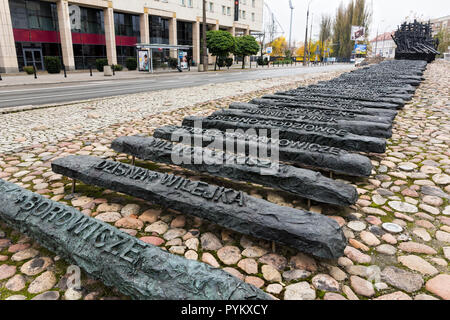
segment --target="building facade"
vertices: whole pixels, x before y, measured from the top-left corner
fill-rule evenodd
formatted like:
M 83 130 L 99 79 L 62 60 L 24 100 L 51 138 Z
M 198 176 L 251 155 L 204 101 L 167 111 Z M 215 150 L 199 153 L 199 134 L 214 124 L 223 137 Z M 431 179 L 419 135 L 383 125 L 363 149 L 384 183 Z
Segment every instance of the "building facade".
M 395 58 L 395 55 L 396 45 L 392 38 L 392 36 L 395 32 L 387 32 L 375 38 L 370 41 L 371 45 L 372 53 L 371 57 L 376 57 L 376 56 L 390 59 L 391 58 Z
M 430 20 L 432 28 L 432 35 L 435 36 L 436 36 L 438 32 L 443 31 L 450 33 L 450 15 L 444 17 L 433 19 Z
M 202 0 L 35 0 L 0 0 L 0 72 L 16 72 L 28 65 L 35 65 L 37 69 L 44 70 L 44 56 L 59 56 L 67 70 L 84 69 L 94 65 L 96 59 L 107 58 L 109 64 L 124 64 L 128 57 L 136 57 L 136 44 L 157 44 L 184 45 L 193 47 L 188 53 L 194 63 L 201 62 L 200 51 L 200 41 L 202 34 Z M 263 9 L 263 0 L 207 0 L 207 30 L 226 30 L 236 36 L 258 32 L 262 29 Z M 155 62 L 162 61 L 171 54 L 168 50 L 157 50 L 154 54 Z

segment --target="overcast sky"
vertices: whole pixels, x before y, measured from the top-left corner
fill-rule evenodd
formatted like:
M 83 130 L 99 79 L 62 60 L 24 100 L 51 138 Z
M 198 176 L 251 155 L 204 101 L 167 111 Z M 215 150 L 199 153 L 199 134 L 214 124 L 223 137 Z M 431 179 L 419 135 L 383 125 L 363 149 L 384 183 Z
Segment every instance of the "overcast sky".
M 389 31 L 393 31 L 397 25 L 402 23 L 407 16 L 411 16 L 411 12 L 426 19 L 431 18 L 435 18 L 450 15 L 450 0 L 368 0 L 369 6 L 373 3 L 373 16 L 370 33 L 370 38 L 375 38 L 378 29 L 380 34 Z M 322 14 L 331 14 L 334 18 L 336 10 L 341 2 L 347 4 L 352 0 L 312 0 L 310 7 L 310 20 L 313 14 L 313 32 L 312 36 L 318 38 L 319 25 Z M 304 41 L 305 34 L 306 14 L 309 0 L 292 0 L 294 8 L 292 34 L 292 41 Z M 287 42 L 289 40 L 289 27 L 290 17 L 289 0 L 265 0 L 284 30 Z

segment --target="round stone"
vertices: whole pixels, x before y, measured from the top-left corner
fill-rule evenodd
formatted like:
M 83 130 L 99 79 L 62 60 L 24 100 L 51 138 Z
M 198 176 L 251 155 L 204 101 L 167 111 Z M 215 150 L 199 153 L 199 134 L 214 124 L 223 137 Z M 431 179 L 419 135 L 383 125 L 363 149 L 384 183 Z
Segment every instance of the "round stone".
M 443 171 L 442 170 L 436 167 L 427 165 L 423 165 L 420 170 L 422 173 L 429 174 L 439 174 Z
M 383 223 L 382 226 L 383 229 L 391 233 L 398 234 L 396 233 L 400 233 L 404 230 L 403 229 L 400 225 L 392 223 Z
M 38 295 L 31 299 L 32 300 L 58 300 L 60 295 L 58 291 L 49 291 L 42 293 Z
M 413 163 L 406 162 L 404 163 L 400 163 L 398 166 L 398 168 L 404 171 L 408 171 L 406 172 L 412 171 L 418 167 L 417 165 Z
M 257 262 L 254 259 L 248 258 L 244 259 L 243 259 L 238 263 L 238 267 L 244 271 L 248 274 L 257 274 L 258 272 L 258 266 Z
M 104 222 L 110 223 L 114 223 L 122 218 L 121 214 L 117 212 L 105 212 L 95 216 L 95 218 Z
M 313 300 L 316 298 L 316 294 L 315 290 L 312 289 L 308 282 L 302 282 L 298 283 L 287 286 L 285 291 L 284 298 L 286 300 Z
M 311 276 L 311 272 L 305 270 L 293 269 L 295 270 L 291 270 L 283 272 L 283 277 L 286 281 L 301 280 L 305 279 Z
M 364 230 L 366 228 L 366 224 L 364 222 L 358 221 L 352 221 L 347 224 L 347 227 L 353 230 L 358 232 Z
M 39 254 L 39 251 L 35 249 L 31 248 L 29 248 L 22 251 L 20 251 L 14 254 L 11 258 L 12 261 L 14 261 L 18 262 L 32 258 L 33 258 Z
M 387 244 L 383 244 L 381 245 L 380 245 L 376 248 L 377 252 L 381 253 L 382 254 L 391 255 L 395 255 L 396 251 L 397 251 L 395 247 L 391 245 Z
M 115 222 L 115 226 L 118 228 L 122 228 L 131 229 L 140 230 L 143 228 L 144 224 L 141 220 L 129 216 L 121 219 Z
M 371 282 L 368 281 L 357 276 L 351 276 L 350 278 L 350 282 L 351 286 L 357 294 L 359 294 L 366 297 L 370 297 L 374 295 L 375 295 L 375 291 Z
M 198 255 L 196 251 L 192 250 L 188 250 L 185 254 L 186 255 L 184 255 L 186 259 L 192 260 L 196 260 L 198 259 Z
M 322 291 L 327 291 L 338 292 L 339 290 L 339 284 L 335 279 L 330 276 L 326 274 L 319 274 L 312 278 L 312 283 L 315 288 Z
M 224 264 L 229 265 L 235 265 L 242 257 L 239 248 L 234 246 L 225 246 L 217 251 L 217 255 L 218 257 Z
M 426 282 L 426 289 L 430 292 L 446 300 L 450 300 L 450 275 L 446 274 L 441 274 L 437 276 Z
M 167 224 L 165 222 L 161 221 L 158 221 L 154 223 L 145 228 L 145 232 L 150 233 L 154 232 L 159 234 L 161 235 L 165 233 L 168 229 L 169 228 Z
M 14 275 L 16 271 L 16 266 L 12 266 L 4 264 L 2 265 L 0 265 L 0 280 L 8 279 Z
M 424 284 L 423 279 L 420 275 L 401 269 L 391 266 L 389 266 L 384 269 L 382 274 L 383 280 L 390 284 L 398 289 L 403 290 L 407 292 L 414 292 L 420 290 Z
M 282 256 L 277 254 L 271 253 L 272 254 L 267 254 L 260 258 L 258 260 L 259 263 L 266 264 L 273 266 L 275 268 L 280 271 L 284 270 L 287 264 L 287 260 L 286 258 Z
M 270 265 L 263 265 L 262 268 L 261 268 L 264 279 L 270 282 L 281 282 L 281 275 L 277 269 Z
M 378 194 L 376 194 L 372 196 L 372 199 L 375 204 L 380 205 L 384 205 L 387 200 L 385 198 Z
M 140 207 L 139 205 L 135 204 L 128 204 L 121 209 L 121 214 L 123 217 L 127 217 L 131 215 L 136 215 L 139 213 Z
M 70 288 L 65 291 L 64 296 L 65 300 L 80 300 L 82 297 L 82 293 L 79 291 L 72 288 Z
M 178 237 L 181 237 L 186 234 L 187 231 L 183 229 L 175 228 L 167 231 L 164 235 L 164 239 L 168 241 L 172 240 Z
M 35 279 L 29 286 L 28 288 L 28 292 L 34 294 L 43 292 L 53 288 L 57 281 L 55 275 L 50 271 L 46 271 Z
M 245 278 L 245 282 L 250 284 L 258 288 L 261 288 L 264 284 L 264 280 L 261 279 L 261 278 L 253 276 L 248 276 Z
M 405 202 L 397 201 L 391 201 L 387 203 L 389 204 L 388 205 L 395 210 L 402 212 L 409 213 L 416 213 L 418 212 L 418 208 L 415 206 L 411 204 Z
M 20 291 L 25 287 L 26 281 L 24 277 L 22 275 L 16 274 L 15 276 L 9 279 L 5 286 L 5 288 L 11 291 L 15 292 Z
M 26 300 L 26 297 L 22 295 L 13 295 L 9 297 L 4 300 Z
M 446 174 L 435 174 L 432 178 L 435 183 L 441 185 L 445 185 L 450 184 L 450 176 Z
M 280 294 L 283 289 L 282 285 L 278 284 L 274 283 L 276 284 L 271 284 L 267 286 L 266 291 L 266 292 L 274 294 Z
M 220 266 L 216 259 L 215 259 L 213 255 L 207 252 L 204 252 L 202 255 L 202 262 L 206 263 L 216 268 L 219 268 Z
M 220 249 L 221 247 L 222 249 L 222 244 L 218 237 L 211 233 L 206 233 L 201 235 L 201 245 L 203 250 L 211 251 L 215 251 Z
M 243 256 L 250 258 L 257 258 L 261 257 L 267 253 L 267 250 L 264 249 L 260 247 L 254 246 L 253 246 L 245 249 L 242 253 Z

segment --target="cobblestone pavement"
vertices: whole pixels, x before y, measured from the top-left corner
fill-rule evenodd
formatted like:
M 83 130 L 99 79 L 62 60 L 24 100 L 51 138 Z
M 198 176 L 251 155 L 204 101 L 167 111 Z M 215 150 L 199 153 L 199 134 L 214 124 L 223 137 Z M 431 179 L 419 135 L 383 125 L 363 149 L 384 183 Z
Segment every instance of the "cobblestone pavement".
M 179 255 L 218 267 L 280 299 L 325 299 L 330 300 L 355 299 L 450 299 L 450 274 L 448 264 L 450 257 L 450 118 L 449 86 L 450 80 L 450 64 L 439 61 L 428 66 L 423 84 L 419 87 L 413 100 L 398 114 L 386 154 L 371 156 L 375 171 L 369 179 L 345 180 L 349 177 L 336 177 L 357 186 L 360 197 L 358 203 L 348 209 L 312 203 L 310 210 L 328 215 L 339 222 L 349 240 L 344 256 L 336 261 L 320 261 L 289 248 L 277 245 L 274 250 L 269 242 L 244 236 L 197 218 L 108 190 L 79 184 L 75 195 L 70 195 L 70 180 L 51 171 L 50 164 L 55 158 L 73 154 L 113 157 L 120 161 L 131 162 L 125 155 L 118 155 L 109 148 L 110 142 L 118 136 L 142 133 L 149 134 L 160 125 L 179 124 L 186 115 L 206 115 L 234 101 L 246 101 L 261 95 L 336 76 L 329 74 L 304 81 L 297 79 L 273 80 L 272 86 L 254 82 L 257 92 L 239 91 L 241 84 L 227 84 L 228 92 L 220 86 L 198 88 L 188 93 L 176 90 L 95 101 L 63 107 L 12 114 L 0 118 L 14 129 L 14 138 L 1 138 L 0 177 L 58 201 L 71 205 L 86 214 L 108 222 L 147 242 Z M 106 287 L 82 273 L 81 290 L 67 289 L 67 263 L 40 247 L 30 239 L 0 224 L 0 299 L 127 299 L 114 289 Z M 280 205 L 308 209 L 306 201 L 274 190 L 201 175 L 172 166 L 137 161 L 137 165 L 242 190 Z M 385 231 L 380 225 L 384 222 L 393 222 L 403 227 L 403 231 L 397 234 Z M 23 124 L 34 119 L 43 119 L 46 129 L 32 130 L 36 123 Z M 195 101 L 197 94 L 202 96 L 201 103 Z M 22 150 L 11 151 L 20 145 Z M 179 108 L 183 103 L 189 107 Z
M 45 110 L 40 109 L 30 110 L 26 112 L 11 113 L 0 115 L 2 122 L 7 124 L 0 127 L 0 154 L 5 152 L 39 143 L 47 143 L 61 140 L 65 138 L 73 139 L 82 133 L 91 132 L 119 123 L 141 119 L 153 115 L 205 102 L 256 91 L 277 86 L 281 86 L 305 79 L 313 79 L 321 76 L 321 73 L 279 78 L 207 85 L 193 88 L 185 88 L 113 97 L 105 99 L 93 100 L 80 103 L 62 105 L 55 107 L 50 107 Z M 335 75 L 339 73 L 328 73 L 328 75 Z

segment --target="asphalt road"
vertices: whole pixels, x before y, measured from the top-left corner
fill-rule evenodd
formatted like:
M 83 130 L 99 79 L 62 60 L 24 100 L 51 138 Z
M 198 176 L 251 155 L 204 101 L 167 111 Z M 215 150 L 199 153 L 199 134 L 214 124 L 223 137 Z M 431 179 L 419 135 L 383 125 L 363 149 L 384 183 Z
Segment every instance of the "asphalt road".
M 310 74 L 331 71 L 351 70 L 351 65 L 329 65 L 331 66 L 286 68 L 255 69 L 251 71 L 218 73 L 174 73 L 166 75 L 149 76 L 149 78 L 97 81 L 90 81 L 74 83 L 67 83 L 40 85 L 30 85 L 12 86 L 0 88 L 0 108 L 30 105 L 42 105 L 64 103 L 90 99 L 168 89 L 200 86 L 205 84 L 234 82 L 269 78 L 290 76 L 304 74 Z

